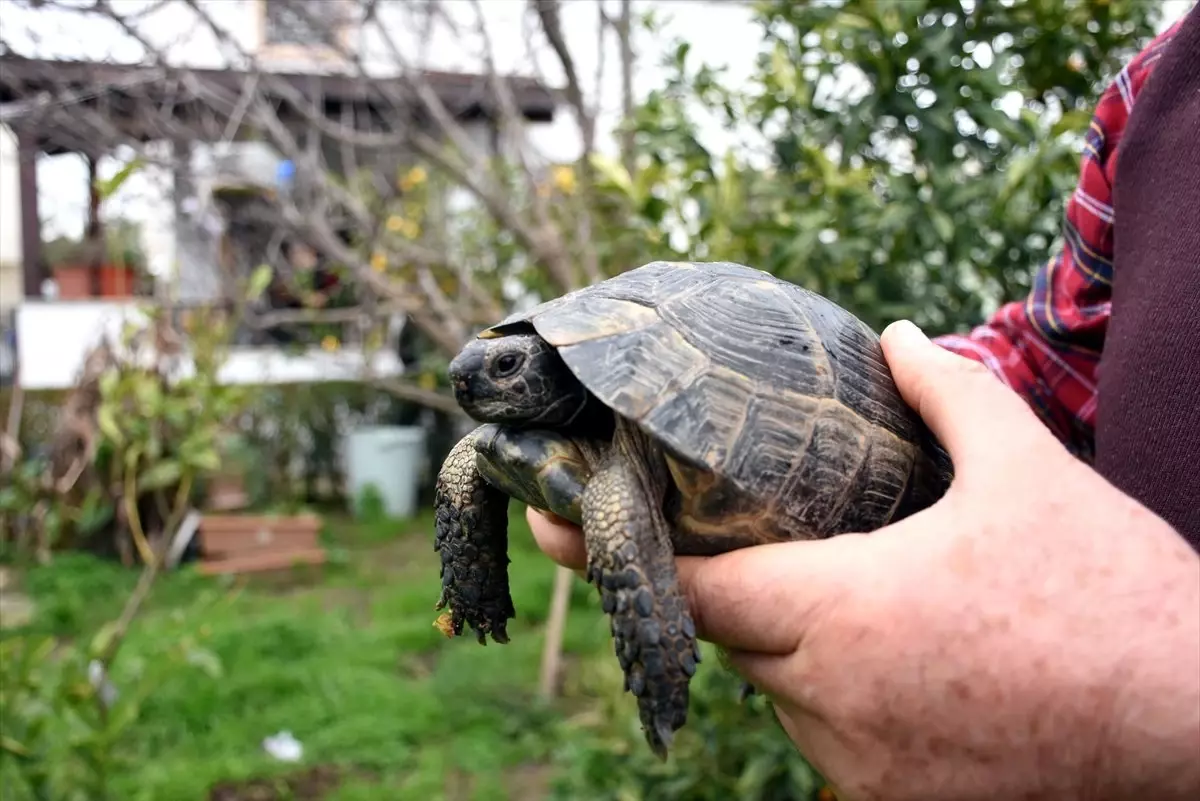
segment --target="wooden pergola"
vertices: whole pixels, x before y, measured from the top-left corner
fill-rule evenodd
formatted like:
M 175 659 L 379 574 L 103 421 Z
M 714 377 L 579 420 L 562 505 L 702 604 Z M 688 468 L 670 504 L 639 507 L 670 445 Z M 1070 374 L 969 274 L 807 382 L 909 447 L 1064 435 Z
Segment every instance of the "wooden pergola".
M 241 128 L 237 104 L 214 103 L 213 97 L 237 97 L 251 84 L 276 107 L 280 121 L 292 131 L 312 130 L 311 120 L 290 102 L 288 95 L 299 96 L 333 123 L 367 133 L 393 132 L 398 125 L 428 125 L 415 98 L 402 105 L 395 98 L 411 97 L 413 81 L 408 77 L 363 79 L 357 76 L 180 68 L 94 62 L 31 59 L 7 53 L 0 55 L 0 119 L 15 132 L 18 142 L 24 296 L 37 297 L 46 272 L 42 257 L 36 166 L 38 155 L 81 154 L 94 163 L 102 148 L 167 140 L 183 151 L 195 142 L 215 143 L 226 137 L 231 123 L 240 129 L 234 140 L 249 135 Z M 434 91 L 448 111 L 461 121 L 495 121 L 500 118 L 488 76 L 464 73 L 423 72 L 420 81 Z M 556 92 L 533 78 L 507 78 L 515 104 L 528 122 L 551 122 L 557 105 Z M 259 84 L 264 74 L 271 80 Z

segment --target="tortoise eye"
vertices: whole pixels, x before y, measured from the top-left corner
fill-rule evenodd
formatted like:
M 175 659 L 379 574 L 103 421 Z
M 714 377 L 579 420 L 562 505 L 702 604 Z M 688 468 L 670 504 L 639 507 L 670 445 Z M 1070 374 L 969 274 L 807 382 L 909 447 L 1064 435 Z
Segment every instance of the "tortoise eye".
M 504 378 L 516 373 L 522 364 L 522 360 L 518 354 L 507 353 L 500 356 L 494 364 L 493 375 L 497 378 Z

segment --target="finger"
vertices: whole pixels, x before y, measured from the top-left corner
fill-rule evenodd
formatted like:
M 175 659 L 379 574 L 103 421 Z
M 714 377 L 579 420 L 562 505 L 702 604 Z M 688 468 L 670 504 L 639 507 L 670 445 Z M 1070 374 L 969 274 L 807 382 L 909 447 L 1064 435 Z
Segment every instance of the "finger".
M 949 453 L 956 466 L 992 462 L 996 457 L 1017 454 L 1028 448 L 1058 442 L 1027 404 L 981 363 L 951 352 L 933 343 L 911 322 L 903 320 L 888 325 L 881 337 L 884 354 L 902 397 L 922 418 Z
M 585 544 L 581 529 L 558 516 L 529 506 L 525 515 L 538 547 L 553 561 L 578 572 L 586 568 L 587 558 Z
M 729 649 L 767 654 L 790 654 L 797 650 L 806 631 L 835 607 L 867 563 L 871 552 L 867 538 L 849 533 L 833 539 L 760 545 L 712 557 L 689 557 L 677 559 L 680 582 L 700 638 Z

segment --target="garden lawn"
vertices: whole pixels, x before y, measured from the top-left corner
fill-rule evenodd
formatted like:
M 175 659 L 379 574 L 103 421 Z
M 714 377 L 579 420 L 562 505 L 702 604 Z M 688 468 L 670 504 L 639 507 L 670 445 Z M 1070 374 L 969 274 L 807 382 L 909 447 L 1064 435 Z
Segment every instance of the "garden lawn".
M 190 663 L 164 671 L 127 737 L 113 796 L 129 800 L 320 798 L 332 801 L 537 798 L 546 784 L 546 764 L 565 712 L 584 712 L 590 701 L 567 697 L 550 710 L 536 701 L 535 688 L 554 569 L 536 550 L 522 514 L 514 513 L 510 530 L 512 593 L 517 611 L 508 645 L 480 647 L 472 638 L 445 639 L 433 626 L 440 581 L 430 519 L 367 524 L 329 517 L 325 537 L 332 561 L 321 570 L 298 569 L 282 577 L 249 579 L 205 578 L 188 568 L 163 576 L 118 659 L 116 685 L 161 662 L 153 655 L 172 644 L 193 642 Z M 25 574 L 22 582 L 39 606 L 31 628 L 67 637 L 84 636 L 118 613 L 136 572 L 75 554 Z M 587 585 L 575 582 L 565 650 L 575 663 L 613 660 L 608 625 Z M 263 738 L 287 730 L 304 745 L 299 765 L 275 761 L 263 751 Z M 252 779 L 290 776 L 297 782 L 291 789 L 258 796 L 232 785 Z

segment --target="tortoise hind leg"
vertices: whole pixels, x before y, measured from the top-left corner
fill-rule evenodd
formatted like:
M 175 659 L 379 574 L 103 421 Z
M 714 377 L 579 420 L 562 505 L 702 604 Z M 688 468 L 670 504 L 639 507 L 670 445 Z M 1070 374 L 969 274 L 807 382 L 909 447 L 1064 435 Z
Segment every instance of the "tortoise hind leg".
M 678 582 L 668 525 L 661 511 L 666 482 L 665 466 L 659 460 L 646 458 L 646 452 L 631 453 L 618 436 L 617 448 L 588 484 L 583 497 L 583 525 L 588 555 L 587 579 L 598 587 L 605 612 L 610 615 L 616 653 L 625 675 L 626 686 L 636 698 L 646 739 L 655 754 L 665 760 L 675 731 L 686 723 L 689 698 L 688 686 L 700 656 L 694 625 Z
M 482 645 L 489 634 L 495 642 L 507 642 L 506 622 L 515 616 L 508 580 L 508 496 L 487 482 L 477 466 L 477 440 L 490 427 L 482 426 L 463 438 L 451 451 L 438 476 L 435 495 L 435 548 L 441 556 L 442 592 L 435 609 L 449 608 L 449 633 L 460 635 L 465 624 L 471 627 Z

